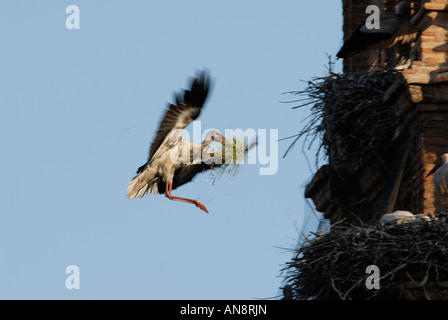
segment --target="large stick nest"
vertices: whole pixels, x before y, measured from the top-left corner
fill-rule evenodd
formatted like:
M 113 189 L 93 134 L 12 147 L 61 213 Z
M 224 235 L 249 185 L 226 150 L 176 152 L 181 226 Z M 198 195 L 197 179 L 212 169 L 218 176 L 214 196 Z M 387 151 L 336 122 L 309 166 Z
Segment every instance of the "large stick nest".
M 298 249 L 294 259 L 286 265 L 285 269 L 288 283 L 287 288 L 291 298 L 300 300 L 307 299 L 448 299 L 448 229 L 447 212 L 438 219 L 394 225 L 370 225 L 334 226 L 329 234 L 318 235 Z M 380 272 L 380 289 L 367 289 L 366 280 L 371 275 L 365 272 L 368 265 L 376 265 Z
M 329 158 L 333 169 L 342 175 L 354 174 L 371 161 L 384 162 L 384 150 L 389 145 L 396 126 L 397 122 L 392 106 L 383 103 L 383 97 L 385 92 L 400 75 L 396 70 L 384 70 L 386 71 L 362 72 L 355 72 L 344 74 L 338 74 L 332 73 L 327 76 L 309 81 L 305 90 L 290 92 L 290 94 L 302 97 L 289 102 L 299 102 L 298 108 L 312 105 L 310 117 L 305 118 L 307 122 L 304 127 L 297 135 L 287 152 L 301 137 L 305 137 L 305 143 L 309 142 L 310 147 L 317 137 L 321 137 L 321 143 L 316 156 L 317 161 L 323 148 Z

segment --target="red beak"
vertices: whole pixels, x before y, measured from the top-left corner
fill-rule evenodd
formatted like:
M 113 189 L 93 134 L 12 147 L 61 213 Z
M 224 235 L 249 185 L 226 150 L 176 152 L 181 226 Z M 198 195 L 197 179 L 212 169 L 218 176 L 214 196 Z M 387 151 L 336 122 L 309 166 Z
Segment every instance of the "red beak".
M 437 169 L 441 167 L 441 164 L 436 164 L 431 171 L 427 174 L 425 178 L 429 177 L 430 175 L 434 173 Z
M 226 142 L 226 138 L 225 140 L 224 136 L 220 137 L 222 138 L 222 144 L 225 144 Z

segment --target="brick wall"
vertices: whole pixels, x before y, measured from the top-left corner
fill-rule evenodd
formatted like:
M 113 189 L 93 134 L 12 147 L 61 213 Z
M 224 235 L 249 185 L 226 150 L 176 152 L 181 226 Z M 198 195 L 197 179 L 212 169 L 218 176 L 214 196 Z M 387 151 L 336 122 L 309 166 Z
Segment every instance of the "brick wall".
M 416 22 L 422 31 L 418 44 L 420 48 L 418 59 L 414 61 L 410 69 L 404 70 L 402 73 L 406 80 L 412 100 L 415 105 L 418 118 L 422 125 L 422 132 L 420 136 L 421 152 L 419 156 L 423 164 L 423 172 L 416 172 L 415 175 L 423 176 L 423 187 L 424 191 L 422 207 L 424 213 L 431 215 L 445 209 L 436 195 L 432 177 L 424 178 L 434 164 L 439 155 L 448 152 L 448 0 L 433 0 L 423 4 L 425 14 L 417 18 Z
M 413 47 L 411 55 L 415 58 L 410 68 L 402 71 L 405 80 L 404 84 L 398 85 L 389 92 L 389 98 L 394 101 L 397 117 L 401 118 L 402 122 L 413 126 L 414 130 L 420 130 L 413 137 L 409 153 L 394 209 L 399 210 L 408 210 L 415 213 L 423 213 L 432 215 L 437 212 L 445 209 L 435 193 L 432 177 L 424 178 L 433 166 L 438 156 L 448 151 L 448 0 L 432 0 L 430 1 L 410 1 L 413 9 L 413 22 L 420 28 L 421 36 Z M 365 9 L 367 5 L 373 4 L 377 5 L 385 11 L 394 11 L 398 2 L 394 0 L 368 0 L 364 1 L 343 0 L 344 27 L 344 40 L 366 19 Z M 370 70 L 378 57 L 378 52 L 372 51 L 344 60 L 344 72 Z M 369 200 L 378 207 L 382 196 L 381 190 L 385 188 L 384 180 L 380 174 L 378 180 L 375 184 L 375 188 L 366 187 L 369 191 Z M 383 50 L 381 58 L 390 61 L 395 58 L 397 48 Z
M 411 1 L 414 15 L 411 21 L 418 26 L 422 34 L 412 46 L 411 54 L 413 61 L 409 69 L 401 70 L 402 76 L 385 94 L 384 101 L 394 106 L 395 113 L 401 124 L 397 130 L 396 135 L 398 140 L 390 143 L 390 149 L 400 149 L 391 154 L 391 164 L 396 170 L 399 162 L 392 160 L 406 150 L 406 156 L 400 165 L 404 167 L 396 185 L 390 186 L 396 172 L 386 172 L 377 165 L 373 164 L 358 177 L 357 185 L 361 186 L 360 192 L 365 195 L 370 206 L 368 216 L 358 216 L 363 220 L 377 219 L 384 209 L 395 210 L 407 210 L 412 212 L 433 215 L 445 209 L 437 197 L 431 177 L 426 178 L 427 173 L 432 169 L 438 156 L 448 151 L 448 0 L 431 0 L 427 1 Z M 318 210 L 324 212 L 333 224 L 345 218 L 338 199 L 334 199 L 334 189 L 326 171 L 322 169 L 308 186 L 306 196 L 312 198 Z M 373 3 L 386 11 L 394 11 L 398 1 L 388 0 L 361 0 L 343 0 L 344 27 L 344 40 L 366 19 L 365 7 Z M 344 60 L 344 72 L 370 70 L 378 57 L 378 53 L 373 50 Z M 397 51 L 394 49 L 383 50 L 382 56 L 388 59 L 395 59 Z M 390 189 L 397 190 L 396 196 L 391 196 Z

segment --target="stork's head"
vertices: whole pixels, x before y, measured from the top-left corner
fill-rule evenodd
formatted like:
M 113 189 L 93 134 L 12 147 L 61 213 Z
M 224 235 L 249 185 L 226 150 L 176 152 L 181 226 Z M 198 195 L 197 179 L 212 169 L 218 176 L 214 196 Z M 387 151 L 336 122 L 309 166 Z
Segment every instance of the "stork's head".
M 409 2 L 407 1 L 401 1 L 397 4 L 396 13 L 397 14 L 401 16 L 409 16 L 411 13 L 411 7 Z
M 431 171 L 427 174 L 426 178 L 430 176 L 432 174 L 436 172 L 438 168 L 439 168 L 443 165 L 448 163 L 448 153 L 444 153 L 446 154 L 441 155 L 438 159 L 435 165 Z
M 213 129 L 211 130 L 209 130 L 206 135 L 204 141 L 204 143 L 209 144 L 213 142 L 217 142 L 223 144 L 225 144 L 225 140 L 226 141 L 223 135 L 219 130 Z

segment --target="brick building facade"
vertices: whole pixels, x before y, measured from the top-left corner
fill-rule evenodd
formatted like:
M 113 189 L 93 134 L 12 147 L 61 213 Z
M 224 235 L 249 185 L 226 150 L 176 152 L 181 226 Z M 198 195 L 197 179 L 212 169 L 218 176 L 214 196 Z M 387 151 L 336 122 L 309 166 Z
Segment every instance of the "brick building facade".
M 410 1 L 413 12 L 412 22 L 419 27 L 420 35 L 415 43 L 405 49 L 413 59 L 410 67 L 401 71 L 402 77 L 385 92 L 384 101 L 393 104 L 395 113 L 401 124 L 397 133 L 401 138 L 395 142 L 396 156 L 402 158 L 397 165 L 402 166 L 401 175 L 394 178 L 396 183 L 393 187 L 396 193 L 393 203 L 385 206 L 384 197 L 391 188 L 387 174 L 379 169 L 374 163 L 358 177 L 361 192 L 373 208 L 369 216 L 359 217 L 363 220 L 377 219 L 382 214 L 397 210 L 408 210 L 416 214 L 421 213 L 432 215 L 445 209 L 436 195 L 432 177 L 425 178 L 439 155 L 448 152 L 448 0 L 432 0 L 428 1 Z M 334 224 L 345 217 L 338 208 L 338 201 L 332 201 L 327 194 L 336 194 L 327 180 L 328 166 L 323 166 L 317 173 L 306 189 L 306 197 L 312 198 L 318 211 L 324 212 L 326 217 Z M 344 32 L 345 40 L 369 16 L 364 12 L 368 5 L 375 4 L 385 11 L 394 11 L 398 1 L 388 0 L 343 0 Z M 379 54 L 378 50 L 370 50 L 346 59 L 344 63 L 344 72 L 371 70 L 378 61 Z M 404 49 L 398 45 L 382 51 L 380 60 L 386 65 L 394 66 L 399 52 Z

